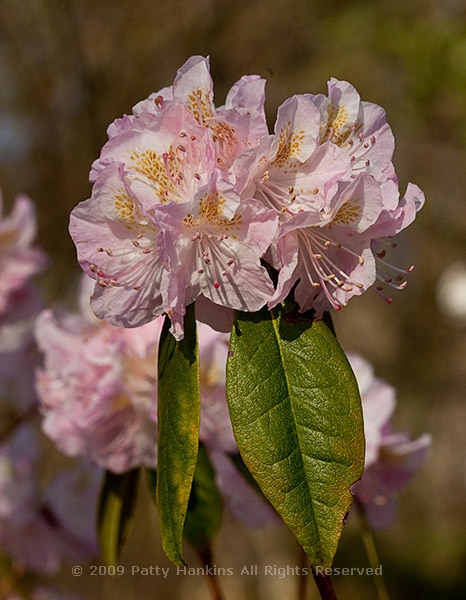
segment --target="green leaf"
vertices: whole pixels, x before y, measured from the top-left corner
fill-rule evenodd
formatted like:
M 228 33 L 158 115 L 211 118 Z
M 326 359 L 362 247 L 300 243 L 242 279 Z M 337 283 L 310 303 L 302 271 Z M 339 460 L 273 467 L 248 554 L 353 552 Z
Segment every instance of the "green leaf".
M 161 336 L 159 350 L 158 393 L 158 457 L 156 499 L 163 549 L 170 560 L 180 566 L 184 565 L 182 554 L 182 542 L 183 528 L 197 459 L 199 440 L 200 414 L 199 360 L 194 305 L 190 305 L 187 309 L 184 321 L 185 337 L 178 343 L 169 332 L 170 322 L 166 316 Z
M 280 306 L 270 312 L 264 309 L 258 313 L 237 313 L 231 337 L 227 366 L 227 397 L 235 436 L 244 462 L 266 496 L 299 541 L 313 566 L 331 566 L 352 497 L 348 488 L 361 477 L 364 463 L 364 438 L 361 405 L 357 383 L 344 353 L 334 336 L 323 321 L 311 321 L 293 313 L 284 314 L 284 309 Z
M 113 566 L 118 564 L 119 557 L 128 533 L 136 504 L 139 473 L 138 468 L 123 474 L 116 474 L 106 471 L 99 500 L 97 527 L 102 556 L 107 565 Z
M 213 541 L 220 527 L 222 515 L 222 499 L 215 482 L 215 472 L 205 448 L 201 445 L 199 449 L 198 458 L 185 522 L 184 527 L 184 536 L 198 551 L 210 550 Z

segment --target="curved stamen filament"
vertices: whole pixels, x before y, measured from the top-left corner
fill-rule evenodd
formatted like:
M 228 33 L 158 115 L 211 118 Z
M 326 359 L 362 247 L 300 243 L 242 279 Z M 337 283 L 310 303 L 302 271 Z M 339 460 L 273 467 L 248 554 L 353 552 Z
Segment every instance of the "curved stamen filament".
M 304 250 L 301 255 L 308 278 L 313 286 L 317 287 L 310 270 L 311 267 L 318 279 L 324 293 L 331 304 L 338 311 L 341 307 L 332 296 L 329 289 L 329 286 L 335 289 L 342 288 L 344 291 L 351 292 L 355 286 L 359 289 L 363 289 L 363 284 L 356 281 L 336 265 L 334 261 L 329 258 L 326 251 L 332 244 L 326 243 L 330 240 L 325 240 L 324 244 L 320 243 L 319 240 L 314 238 L 314 230 L 308 229 L 298 233 L 300 243 L 304 246 Z M 323 252 L 316 252 L 312 242 L 317 242 L 317 247 Z M 337 247 L 347 250 L 346 247 L 333 243 Z M 361 259 L 356 253 L 350 250 L 350 254 L 354 255 Z M 360 260 L 358 262 L 362 264 Z
M 404 275 L 411 273 L 414 269 L 414 265 L 411 265 L 408 269 L 404 269 L 396 266 L 384 260 L 378 255 L 377 256 L 377 262 L 382 264 L 394 271 Z
M 257 194 L 261 196 L 264 203 L 267 208 L 269 208 L 280 211 L 284 204 L 282 199 L 284 196 L 284 190 L 278 186 L 274 186 L 276 189 L 276 193 L 273 193 L 271 186 L 267 184 L 262 186 L 257 189 Z
M 330 246 L 334 246 L 342 249 L 349 254 L 357 258 L 360 265 L 364 264 L 364 258 L 356 252 L 338 242 L 336 242 L 321 234 L 320 234 L 318 229 L 314 227 L 313 232 L 313 237 L 317 243 L 318 246 L 323 250 L 327 250 Z
M 336 288 L 342 288 L 346 291 L 352 291 L 354 285 L 359 289 L 363 289 L 363 284 L 355 280 L 347 273 L 338 267 L 336 263 L 328 256 L 327 250 L 332 246 L 334 246 L 357 258 L 360 265 L 364 263 L 363 257 L 347 247 L 323 237 L 311 227 L 306 230 L 303 230 L 303 234 L 299 236 L 303 242 L 307 252 L 312 258 L 312 263 L 319 277 L 331 285 Z M 316 252 L 313 242 L 320 251 Z M 324 243 L 321 242 L 324 238 Z
M 402 278 L 397 278 L 393 279 L 388 275 L 378 270 L 376 275 L 378 280 L 391 287 L 395 289 L 403 289 L 407 286 L 408 282 Z

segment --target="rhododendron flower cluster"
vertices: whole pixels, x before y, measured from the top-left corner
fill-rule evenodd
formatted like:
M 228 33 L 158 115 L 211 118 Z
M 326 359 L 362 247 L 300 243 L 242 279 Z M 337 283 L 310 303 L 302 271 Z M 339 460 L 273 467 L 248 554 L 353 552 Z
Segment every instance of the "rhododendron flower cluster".
M 284 100 L 271 133 L 265 117 L 265 81 L 257 75 L 244 76 L 231 87 L 222 106 L 215 105 L 208 57 L 193 56 L 179 70 L 172 85 L 150 95 L 108 128 L 108 139 L 91 168 L 92 195 L 71 213 L 70 230 L 83 271 L 77 312 L 58 307 L 42 310 L 42 299 L 28 279 L 45 265 L 45 255 L 32 245 L 36 229 L 33 206 L 26 197 L 17 197 L 9 218 L 0 218 L 0 395 L 18 385 L 12 397 L 22 411 L 15 410 L 0 438 L 0 540 L 12 571 L 23 568 L 47 574 L 57 573 L 64 558 L 75 561 L 95 555 L 97 526 L 103 561 L 112 566 L 118 559 L 136 498 L 138 469 L 148 468 L 147 484 L 156 504 L 163 550 L 174 564 L 183 564 L 183 537 L 210 563 L 213 540 L 220 525 L 223 502 L 237 519 L 254 528 L 280 519 L 297 538 L 313 567 L 331 565 L 354 494 L 373 528 L 387 526 L 394 515 L 396 495 L 423 462 L 431 439 L 426 433 L 415 441 L 390 429 L 396 399 L 394 389 L 376 378 L 368 362 L 350 354 L 351 368 L 329 324 L 328 310 L 337 310 L 372 286 L 388 302 L 387 288 L 403 289 L 410 269 L 393 265 L 387 251 L 397 246 L 393 238 L 412 222 L 425 200 L 422 191 L 411 183 L 402 197 L 392 162 L 394 139 L 382 108 L 362 99 L 351 84 L 331 78 L 327 95 L 300 94 Z M 37 478 L 38 453 L 37 430 L 24 423 L 40 415 L 42 430 L 64 454 L 82 459 L 75 471 Z M 97 525 L 94 518 L 101 469 L 107 470 L 101 487 Z M 34 349 L 43 353 L 41 367 L 36 367 Z
M 424 462 L 431 443 L 431 435 L 426 432 L 415 440 L 411 440 L 407 434 L 392 432 L 391 421 L 396 404 L 396 391 L 388 383 L 374 376 L 373 368 L 368 361 L 356 354 L 348 354 L 348 358 L 357 379 L 361 395 L 365 428 L 366 446 L 365 466 L 363 477 L 353 488 L 356 497 L 362 505 L 369 524 L 374 529 L 381 529 L 389 527 L 395 516 L 398 494 Z
M 180 68 L 173 84 L 134 106 L 132 114 L 116 120 L 108 129 L 109 138 L 90 174 L 94 184 L 91 198 L 74 208 L 69 226 L 83 270 L 97 282 L 91 303 L 97 316 L 117 325 L 136 328 L 166 313 L 171 317 L 174 337 L 182 339 L 185 307 L 200 298 L 224 308 L 253 312 L 266 305 L 273 307 L 292 292 L 301 312 L 313 309 L 319 318 L 325 310 L 338 309 L 373 285 L 388 300 L 379 283 L 402 289 L 406 270 L 391 265 L 386 258 L 386 249 L 393 246 L 392 238 L 410 223 L 425 200 L 419 188 L 411 183 L 401 199 L 392 160 L 394 140 L 382 107 L 362 101 L 351 84 L 331 78 L 327 95 L 294 95 L 279 107 L 273 135 L 269 133 L 264 113 L 265 81 L 257 76 L 245 76 L 232 86 L 222 107 L 215 107 L 208 59 L 194 55 Z M 211 309 L 208 321 L 215 323 L 216 311 Z

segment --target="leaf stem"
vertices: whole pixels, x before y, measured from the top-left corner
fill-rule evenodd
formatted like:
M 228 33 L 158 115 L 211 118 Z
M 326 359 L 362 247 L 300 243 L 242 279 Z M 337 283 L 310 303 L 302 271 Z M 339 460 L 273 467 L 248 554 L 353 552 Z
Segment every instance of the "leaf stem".
M 308 563 L 307 556 L 302 547 L 299 546 L 300 551 L 301 567 L 299 579 L 298 600 L 306 600 L 307 582 L 308 576 L 307 578 L 308 572 Z
M 322 600 L 338 600 L 329 575 L 327 575 L 324 573 L 316 572 L 314 568 L 312 568 L 313 577 L 319 592 Z
M 363 506 L 356 499 L 355 503 L 361 532 L 362 539 L 370 566 L 373 570 L 373 579 L 377 595 L 377 600 L 390 600 L 387 588 L 382 574 L 378 575 L 375 570 L 381 566 L 380 559 L 377 550 L 373 533 L 368 525 Z
M 215 569 L 212 564 L 212 554 L 210 548 L 204 548 L 198 550 L 198 555 L 203 565 L 207 567 L 205 575 L 207 584 L 212 598 L 212 600 L 224 600 L 219 584 L 217 576 L 215 574 Z

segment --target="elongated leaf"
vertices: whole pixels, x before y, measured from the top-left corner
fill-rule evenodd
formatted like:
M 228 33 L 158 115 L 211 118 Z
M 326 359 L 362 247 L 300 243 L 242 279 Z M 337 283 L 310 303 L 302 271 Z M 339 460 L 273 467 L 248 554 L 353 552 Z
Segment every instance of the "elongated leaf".
M 123 474 L 114 474 L 110 472 L 106 472 L 104 479 L 99 501 L 98 518 L 98 533 L 102 556 L 107 565 L 113 566 L 118 564 L 119 557 L 129 530 L 137 498 L 138 468 Z
M 301 544 L 313 566 L 331 566 L 351 500 L 350 487 L 361 476 L 364 462 L 364 440 L 362 414 L 357 384 L 347 360 L 336 339 L 323 322 L 313 322 L 285 315 L 282 306 L 270 312 L 264 309 L 258 313 L 238 313 L 233 327 L 227 369 L 227 395 L 234 432 L 243 460 L 267 497 Z
M 169 332 L 170 321 L 166 318 L 161 335 L 159 351 L 158 406 L 158 458 L 156 494 L 159 522 L 163 548 L 169 559 L 177 565 L 184 565 L 182 554 L 182 534 L 197 458 L 199 439 L 200 415 L 199 363 L 194 308 L 192 304 L 187 310 L 184 323 L 185 335 L 181 342 L 177 342 Z
M 222 514 L 222 499 L 215 482 L 215 472 L 206 450 L 203 446 L 200 446 L 196 468 L 184 527 L 184 536 L 199 552 L 210 550 L 213 541 L 220 527 Z

